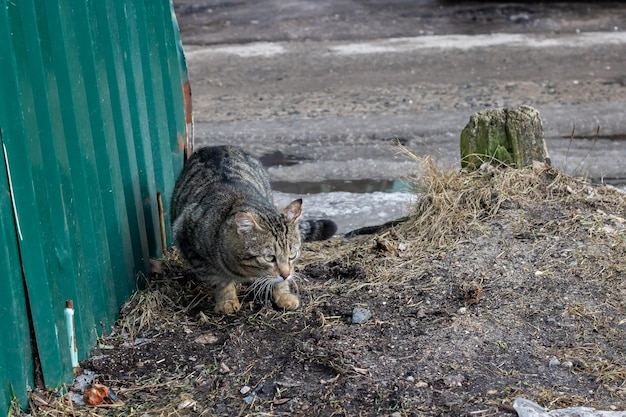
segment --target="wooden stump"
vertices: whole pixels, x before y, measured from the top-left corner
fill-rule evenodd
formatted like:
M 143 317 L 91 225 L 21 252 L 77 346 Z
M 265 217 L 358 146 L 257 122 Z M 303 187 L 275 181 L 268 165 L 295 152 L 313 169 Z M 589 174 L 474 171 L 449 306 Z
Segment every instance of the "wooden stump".
M 532 165 L 533 161 L 537 161 L 550 164 L 550 160 L 545 143 L 541 119 L 538 110 L 528 106 L 521 106 L 517 108 L 505 109 L 491 109 L 478 112 L 471 116 L 469 122 L 461 133 L 460 141 L 461 159 L 461 166 L 470 170 L 475 170 L 486 162 L 498 165 L 503 164 L 509 166 L 520 167 Z

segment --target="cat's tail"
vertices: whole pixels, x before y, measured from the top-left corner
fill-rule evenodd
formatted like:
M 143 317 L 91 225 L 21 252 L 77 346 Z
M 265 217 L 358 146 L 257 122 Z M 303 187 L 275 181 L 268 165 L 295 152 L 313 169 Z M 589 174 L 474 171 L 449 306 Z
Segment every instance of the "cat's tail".
M 300 233 L 303 241 L 307 242 L 325 240 L 333 236 L 337 230 L 337 225 L 334 221 L 325 219 L 319 220 L 302 220 L 299 224 Z

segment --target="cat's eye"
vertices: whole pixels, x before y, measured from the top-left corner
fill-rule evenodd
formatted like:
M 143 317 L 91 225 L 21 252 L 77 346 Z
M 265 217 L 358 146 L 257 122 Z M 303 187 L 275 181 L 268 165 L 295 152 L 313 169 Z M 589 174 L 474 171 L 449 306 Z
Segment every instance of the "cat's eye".
M 275 256 L 270 254 L 267 254 L 263 256 L 264 261 L 271 263 L 275 262 L 276 258 Z
M 289 258 L 291 260 L 293 260 L 297 258 L 299 254 L 299 252 L 298 250 L 294 250 L 290 253 Z

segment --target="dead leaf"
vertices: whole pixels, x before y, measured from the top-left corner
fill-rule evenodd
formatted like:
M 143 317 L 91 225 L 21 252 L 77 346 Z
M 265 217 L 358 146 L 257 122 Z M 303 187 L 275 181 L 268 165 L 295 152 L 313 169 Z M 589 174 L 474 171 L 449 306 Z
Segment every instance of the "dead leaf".
M 162 266 L 162 261 L 154 259 L 150 259 L 150 263 L 151 273 L 156 274 L 161 274 L 163 273 Z
M 223 374 L 227 374 L 231 372 L 230 368 L 223 362 L 220 362 L 220 367 L 219 372 Z
M 338 379 L 340 375 L 338 373 L 336 376 L 332 378 L 327 380 L 321 379 L 320 382 L 323 386 L 324 385 L 336 382 Z
M 96 383 L 86 389 L 83 395 L 83 400 L 87 405 L 96 406 L 102 403 L 105 398 L 109 397 L 109 389 L 107 386 L 100 384 Z

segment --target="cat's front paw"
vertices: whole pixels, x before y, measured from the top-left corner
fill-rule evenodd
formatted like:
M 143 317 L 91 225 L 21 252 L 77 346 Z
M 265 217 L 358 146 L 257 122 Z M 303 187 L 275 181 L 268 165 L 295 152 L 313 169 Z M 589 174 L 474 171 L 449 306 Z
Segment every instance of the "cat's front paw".
M 241 309 L 241 305 L 238 299 L 235 285 L 231 282 L 216 288 L 215 297 L 215 303 L 216 303 L 214 311 L 218 314 L 230 315 L 236 313 Z
M 292 293 L 290 289 L 290 283 L 286 280 L 278 283 L 274 285 L 273 290 L 272 297 L 274 302 L 277 307 L 282 309 L 289 310 L 294 310 L 299 307 L 300 303 L 298 296 Z
M 300 304 L 299 298 L 295 295 L 290 293 L 278 293 L 274 292 L 274 301 L 277 307 L 287 310 L 294 310 L 298 308 Z
M 241 305 L 237 299 L 228 299 L 216 303 L 215 310 L 214 308 L 215 313 L 219 314 L 228 315 L 234 314 L 241 309 Z

